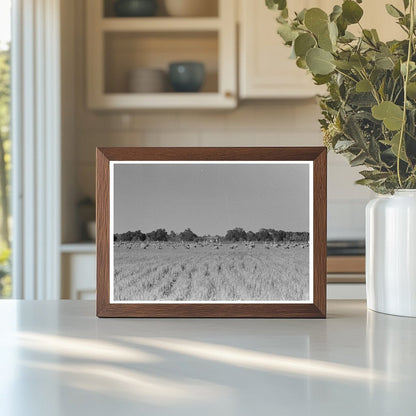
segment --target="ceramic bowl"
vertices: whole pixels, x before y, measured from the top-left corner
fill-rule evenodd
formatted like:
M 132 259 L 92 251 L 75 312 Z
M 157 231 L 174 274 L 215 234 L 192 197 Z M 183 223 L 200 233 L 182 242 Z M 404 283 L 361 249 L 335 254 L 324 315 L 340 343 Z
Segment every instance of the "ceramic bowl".
M 174 62 L 169 65 L 169 79 L 173 89 L 178 92 L 196 92 L 200 90 L 204 82 L 205 78 L 205 69 L 204 64 L 200 62 L 195 62 L 186 61 L 182 62 Z
M 118 0 L 114 5 L 114 9 L 116 16 L 123 17 L 147 17 L 156 15 L 157 11 L 157 4 L 156 0 Z
M 165 71 L 160 69 L 144 68 L 137 68 L 129 72 L 128 81 L 128 91 L 132 93 L 161 93 L 167 91 L 167 75 Z

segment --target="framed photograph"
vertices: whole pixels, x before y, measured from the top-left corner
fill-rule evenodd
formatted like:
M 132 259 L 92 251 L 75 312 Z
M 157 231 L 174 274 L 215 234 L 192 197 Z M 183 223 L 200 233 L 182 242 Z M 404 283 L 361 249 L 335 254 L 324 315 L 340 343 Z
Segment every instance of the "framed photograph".
M 97 148 L 97 317 L 222 317 L 269 318 L 280 317 L 325 318 L 326 311 L 326 149 L 322 147 L 246 147 L 242 148 Z

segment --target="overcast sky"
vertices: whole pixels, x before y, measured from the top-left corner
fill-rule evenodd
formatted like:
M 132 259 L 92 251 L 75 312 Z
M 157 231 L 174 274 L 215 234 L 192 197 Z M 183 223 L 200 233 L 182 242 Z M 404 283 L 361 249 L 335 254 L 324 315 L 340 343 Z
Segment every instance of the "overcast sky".
M 178 233 L 189 227 L 198 235 L 224 235 L 226 231 L 235 227 L 242 227 L 246 230 L 257 231 L 261 228 L 271 228 L 289 231 L 309 231 L 309 166 L 305 164 L 116 164 L 114 168 L 114 233 L 140 230 L 145 233 L 160 228 Z

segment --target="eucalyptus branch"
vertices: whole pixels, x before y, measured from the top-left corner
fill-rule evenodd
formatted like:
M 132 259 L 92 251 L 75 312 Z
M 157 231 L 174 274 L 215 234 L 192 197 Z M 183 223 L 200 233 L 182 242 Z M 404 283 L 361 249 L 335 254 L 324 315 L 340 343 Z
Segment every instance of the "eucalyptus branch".
M 335 70 L 335 71 L 349 79 L 355 83 L 359 82 L 358 81 L 352 77 L 338 69 L 337 67 Z
M 410 26 L 408 42 L 408 49 L 404 79 L 404 84 L 403 88 L 404 94 L 403 111 L 402 126 L 401 124 L 400 136 L 397 155 L 397 173 L 399 185 L 402 189 L 403 186 L 400 169 L 400 159 L 405 133 L 407 117 L 406 113 L 407 109 L 407 86 L 409 79 L 410 64 L 411 62 L 413 46 L 414 30 L 415 26 L 414 17 L 414 0 L 410 0 L 409 4 L 410 8 Z
M 399 23 L 398 22 L 399 27 L 404 31 L 405 31 L 406 34 L 409 35 L 409 30 L 405 27 Z
M 394 97 L 394 92 L 396 88 L 397 82 L 396 78 L 393 83 L 392 91 L 391 94 L 389 98 L 389 100 L 395 102 Z
M 401 93 L 402 93 L 403 89 L 404 88 L 400 88 L 395 97 L 393 101 L 395 104 L 399 98 Z
M 367 75 L 364 68 L 362 66 L 362 71 L 360 71 L 360 75 L 369 83 L 373 97 L 374 97 L 378 105 L 379 103 L 380 105 L 380 98 L 376 89 L 374 85 L 371 81 Z
M 369 45 L 373 47 L 375 49 L 373 50 L 378 50 L 377 47 L 378 46 L 374 44 L 371 38 L 370 38 L 365 34 L 364 29 L 360 23 L 359 21 L 358 24 L 361 30 L 361 32 L 363 36 Z
M 288 18 L 288 13 L 286 8 L 279 23 L 283 27 L 279 33 L 288 46 L 294 44 L 289 40 L 297 34 L 295 55 L 303 59 L 304 67 L 322 84 L 326 84 L 328 96 L 321 98 L 321 110 L 323 117 L 320 121 L 325 143 L 331 143 L 336 153 L 347 155 L 354 165 L 363 165 L 370 169 L 363 174 L 365 180 L 361 183 L 382 194 L 392 193 L 395 189 L 412 187 L 416 189 L 416 152 L 415 137 L 410 118 L 416 114 L 416 71 L 412 70 L 412 60 L 416 50 L 416 27 L 415 16 L 416 0 L 404 0 L 405 9 L 404 14 L 393 6 L 388 6 L 387 11 L 397 22 L 407 35 L 404 40 L 381 41 L 371 30 L 364 29 L 365 25 L 360 21 L 364 13 L 359 0 L 335 5 L 331 15 L 317 7 L 304 10 L 302 20 Z M 340 30 L 334 40 L 333 23 L 340 28 L 352 25 L 362 30 L 358 36 L 350 36 L 346 31 Z M 276 4 L 286 7 L 286 0 L 266 0 L 269 7 L 275 10 Z M 378 174 L 382 171 L 390 172 L 388 176 L 383 177 Z M 357 158 L 358 147 L 363 152 L 362 157 Z

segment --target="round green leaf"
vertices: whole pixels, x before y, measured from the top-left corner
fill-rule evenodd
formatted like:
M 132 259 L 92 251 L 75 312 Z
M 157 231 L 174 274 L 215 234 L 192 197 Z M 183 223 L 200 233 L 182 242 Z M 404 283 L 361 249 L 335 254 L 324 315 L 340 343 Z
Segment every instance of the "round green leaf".
M 339 39 L 339 41 L 344 43 L 348 43 L 356 39 L 356 36 L 350 32 L 348 31 L 346 31 L 344 35 Z M 338 26 L 337 27 L 338 29 Z
M 342 15 L 346 21 L 350 24 L 353 24 L 358 23 L 363 15 L 363 10 L 355 1 L 351 0 L 347 0 L 343 3 L 342 8 L 343 12 Z
M 352 64 L 351 66 L 350 62 L 342 60 L 334 60 L 336 61 L 332 61 L 336 67 L 342 70 L 351 70 L 352 68 Z
M 345 18 L 341 14 L 336 21 L 337 26 L 340 36 L 344 36 L 346 32 L 347 26 L 348 28 L 348 23 Z
M 386 145 L 390 146 L 392 153 L 397 157 L 406 162 L 408 162 L 408 160 L 405 147 L 407 145 L 403 139 L 401 147 L 400 145 L 400 132 L 396 133 L 391 140 L 392 141 L 382 140 L 381 142 Z M 399 154 L 399 146 L 400 148 L 400 157 Z
M 335 5 L 331 14 L 330 13 L 330 18 L 331 22 L 335 22 L 342 13 L 342 7 L 338 5 Z
M 322 85 L 330 83 L 331 79 L 331 75 L 320 75 L 318 74 L 313 76 L 313 79 L 316 85 Z
M 330 37 L 328 29 L 318 35 L 318 44 L 320 48 L 325 50 L 329 52 L 332 52 L 333 50 L 333 44 Z
M 407 84 L 407 94 L 408 98 L 415 100 L 416 100 L 416 82 L 412 82 Z
M 269 9 L 276 10 L 281 10 L 285 9 L 287 4 L 286 0 L 266 0 L 266 5 Z
M 298 35 L 298 32 L 292 29 L 292 28 L 289 24 L 283 23 L 285 24 L 280 24 L 278 28 L 278 33 L 286 43 L 289 43 L 295 40 Z
M 375 63 L 376 67 L 386 70 L 391 70 L 394 68 L 395 64 L 392 58 L 393 57 L 378 56 L 377 58 L 376 56 Z
M 364 79 L 364 80 L 359 81 L 356 85 L 356 91 L 359 92 L 371 92 L 371 83 L 367 80 Z
M 323 10 L 319 8 L 312 8 L 307 10 L 305 14 L 304 23 L 309 30 L 316 35 L 318 35 L 326 30 L 329 19 L 327 14 Z
M 383 121 L 385 125 L 389 130 L 396 131 L 401 129 L 403 116 L 403 111 L 400 106 L 397 105 L 390 101 L 384 101 L 379 104 L 372 107 L 372 114 L 375 119 Z
M 298 57 L 296 61 L 297 68 L 298 67 L 302 69 L 307 69 L 306 61 L 305 58 L 301 57 Z
M 335 67 L 336 66 L 332 63 L 333 59 L 333 55 L 331 53 L 319 48 L 313 48 L 308 51 L 306 55 L 306 62 L 310 71 L 315 75 L 326 75 L 334 71 Z
M 327 25 L 325 30 L 318 35 L 318 41 L 319 47 L 329 52 L 333 52 L 335 49 L 337 41 L 338 34 L 338 30 L 337 25 L 333 22 L 329 22 Z
M 328 25 L 329 34 L 333 45 L 336 45 L 337 40 L 338 36 L 338 28 L 336 24 L 337 23 L 331 22 Z
M 353 54 L 350 58 L 349 63 L 355 68 L 359 70 L 363 69 L 368 63 L 368 61 L 362 56 L 358 54 Z
M 386 4 L 385 7 L 388 13 L 392 16 L 397 18 L 402 17 L 405 15 L 398 9 L 394 6 L 390 4 Z
M 296 18 L 299 22 L 303 23 L 304 21 L 305 16 L 307 9 L 303 8 L 305 9 L 303 9 L 298 13 L 294 13 L 296 14 Z
M 296 56 L 304 58 L 309 49 L 313 48 L 316 44 L 315 39 L 308 33 L 304 33 L 299 35 L 296 39 L 294 43 L 294 48 L 296 55 Z

